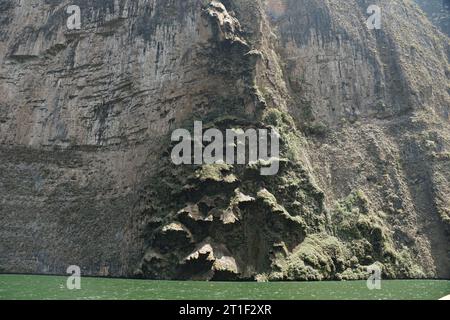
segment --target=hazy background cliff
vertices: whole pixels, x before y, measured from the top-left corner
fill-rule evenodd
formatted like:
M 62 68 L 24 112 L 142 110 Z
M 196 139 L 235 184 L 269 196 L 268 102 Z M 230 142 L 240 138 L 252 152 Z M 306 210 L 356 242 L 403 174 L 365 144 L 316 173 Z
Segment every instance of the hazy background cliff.
M 80 265 L 84 274 L 162 278 L 227 279 L 352 279 L 364 277 L 367 265 L 379 263 L 387 277 L 450 277 L 449 241 L 450 221 L 450 52 L 446 3 L 438 0 L 435 7 L 422 4 L 430 20 L 412 0 L 359 0 L 230 0 L 216 1 L 184 0 L 106 0 L 40 1 L 0 0 L 0 272 L 64 273 L 69 265 Z M 195 119 L 219 128 L 278 128 L 282 137 L 283 167 L 278 176 L 266 179 L 254 174 L 255 168 L 226 166 L 174 167 L 169 157 L 171 131 L 179 127 L 190 127 Z M 66 7 L 72 4 L 81 7 L 81 30 L 68 30 Z M 381 30 L 367 29 L 368 7 L 374 3 L 382 9 Z

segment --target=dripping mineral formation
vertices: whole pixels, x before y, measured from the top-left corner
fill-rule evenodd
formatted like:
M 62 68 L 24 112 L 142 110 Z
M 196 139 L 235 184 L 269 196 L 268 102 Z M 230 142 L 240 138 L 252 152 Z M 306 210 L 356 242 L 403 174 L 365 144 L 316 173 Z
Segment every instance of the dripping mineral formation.
M 238 279 L 275 280 L 366 279 L 368 265 L 381 266 L 384 278 L 450 278 L 450 185 L 450 42 L 442 19 L 435 19 L 432 6 L 421 7 L 409 0 L 375 0 L 381 11 L 381 29 L 366 28 L 368 0 L 171 0 L 111 0 L 37 1 L 0 0 L 0 272 L 64 274 L 69 265 L 80 266 L 84 275 L 139 277 L 159 279 L 232 280 Z M 202 121 L 205 127 L 220 129 L 276 129 L 280 136 L 280 167 L 277 176 L 261 176 L 259 164 L 238 165 L 214 164 L 177 166 L 170 160 L 172 131 L 191 127 L 195 121 Z M 80 28 L 67 28 L 68 6 L 79 6 L 81 17 Z

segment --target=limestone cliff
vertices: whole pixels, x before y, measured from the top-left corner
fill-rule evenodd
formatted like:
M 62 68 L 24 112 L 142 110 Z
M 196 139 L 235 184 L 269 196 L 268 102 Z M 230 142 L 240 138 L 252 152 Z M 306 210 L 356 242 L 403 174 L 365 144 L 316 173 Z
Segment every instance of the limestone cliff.
M 80 265 L 83 274 L 171 279 L 258 280 L 355 279 L 366 277 L 366 267 L 377 263 L 387 278 L 450 277 L 450 123 L 450 49 L 448 36 L 440 32 L 412 1 L 404 0 L 163 0 L 44 0 L 0 0 L 0 272 L 63 273 L 69 265 Z M 191 128 L 196 119 L 214 128 L 277 128 L 282 138 L 280 174 L 267 177 L 259 175 L 257 165 L 174 166 L 170 158 L 170 135 L 175 128 Z M 368 7 L 374 3 L 382 9 L 382 29 L 369 30 L 366 25 Z M 67 29 L 68 5 L 78 5 L 81 10 L 81 29 Z
M 450 36 L 450 0 L 415 0 L 420 7 L 426 13 L 429 18 L 440 30 Z

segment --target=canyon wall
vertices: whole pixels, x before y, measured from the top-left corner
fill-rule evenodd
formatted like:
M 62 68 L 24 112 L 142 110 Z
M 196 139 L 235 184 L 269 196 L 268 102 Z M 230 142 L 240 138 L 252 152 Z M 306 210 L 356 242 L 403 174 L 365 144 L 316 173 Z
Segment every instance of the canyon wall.
M 422 10 L 426 13 L 430 20 L 444 33 L 450 35 L 450 0 L 415 0 Z
M 198 0 L 104 0 L 42 1 L 0 0 L 0 272 L 64 274 L 68 265 L 77 265 L 88 275 L 139 277 L 159 279 L 233 280 L 237 279 L 282 280 L 358 279 L 367 277 L 367 266 L 378 264 L 387 278 L 450 278 L 450 181 L 450 50 L 449 41 L 411 1 L 257 0 L 202 1 Z M 280 173 L 266 178 L 258 174 L 261 164 L 233 165 L 174 166 L 170 158 L 172 131 L 178 128 L 191 128 L 198 119 L 208 128 L 277 129 L 281 137 Z M 381 29 L 367 29 L 368 7 L 374 3 L 382 9 Z M 68 5 L 78 5 L 81 10 L 81 29 L 67 29 Z

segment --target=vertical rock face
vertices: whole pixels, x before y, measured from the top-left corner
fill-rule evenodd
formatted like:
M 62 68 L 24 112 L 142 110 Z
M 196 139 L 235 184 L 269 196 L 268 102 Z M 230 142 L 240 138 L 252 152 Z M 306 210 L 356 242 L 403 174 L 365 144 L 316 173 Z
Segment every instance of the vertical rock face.
M 436 32 L 424 18 L 410 3 L 393 1 L 378 3 L 382 10 L 382 30 L 368 30 L 362 27 L 369 1 L 330 2 L 326 1 L 287 1 L 285 13 L 278 16 L 275 23 L 280 33 L 282 60 L 287 61 L 286 76 L 293 98 L 291 113 L 304 125 L 310 141 L 310 156 L 315 175 L 325 192 L 329 206 L 357 190 L 362 190 L 370 204 L 369 210 L 384 215 L 381 219 L 387 223 L 387 229 L 399 251 L 403 245 L 413 249 L 404 251 L 403 255 L 421 256 L 424 267 L 439 274 L 448 277 L 449 267 L 448 244 L 448 198 L 445 194 L 448 189 L 448 165 L 447 160 L 449 107 L 448 38 Z
M 64 273 L 68 265 L 80 265 L 84 274 L 144 277 L 162 279 L 353 279 L 365 277 L 365 267 L 378 262 L 387 277 L 449 277 L 450 185 L 450 92 L 449 37 L 439 32 L 409 0 L 376 1 L 382 10 L 382 29 L 370 30 L 365 26 L 371 1 L 285 0 L 240 0 L 36 1 L 0 0 L 0 272 Z M 202 120 L 206 128 L 278 129 L 281 137 L 281 166 L 278 176 L 260 177 L 258 164 L 243 165 L 175 166 L 170 160 L 170 133 L 177 128 L 190 128 L 195 120 Z M 81 30 L 69 30 L 66 25 L 68 5 L 78 5 L 81 10 Z
M 5 271 L 50 272 L 64 272 L 67 264 L 79 264 L 87 273 L 96 274 L 102 266 L 108 266 L 112 275 L 130 274 L 128 259 L 138 255 L 141 236 L 128 228 L 135 214 L 133 206 L 141 177 L 150 176 L 157 165 L 155 156 L 161 148 L 161 138 L 167 136 L 175 120 L 192 111 L 192 106 L 206 100 L 206 92 L 215 86 L 212 78 L 206 78 L 207 70 L 191 46 L 203 40 L 198 31 L 202 4 L 197 1 L 62 1 L 2 1 L 1 52 L 0 120 L 1 160 L 1 269 Z M 69 15 L 65 12 L 69 4 L 78 4 L 81 10 L 82 29 L 70 31 L 65 25 Z
M 422 0 L 416 0 L 417 4 L 422 8 L 432 22 L 441 29 L 441 31 L 450 36 L 450 0 L 434 0 L 430 1 Z

